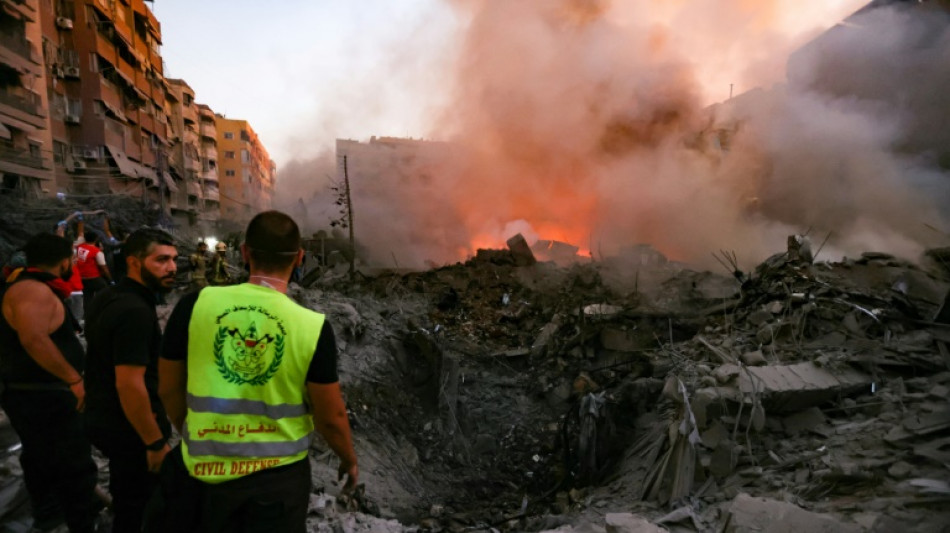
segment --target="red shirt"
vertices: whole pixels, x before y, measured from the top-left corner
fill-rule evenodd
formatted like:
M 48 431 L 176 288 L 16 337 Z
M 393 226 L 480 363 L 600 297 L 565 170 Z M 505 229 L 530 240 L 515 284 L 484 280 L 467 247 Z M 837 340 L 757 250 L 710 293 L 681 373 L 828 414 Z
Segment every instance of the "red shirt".
M 96 261 L 98 254 L 102 253 L 99 248 L 90 244 L 84 243 L 77 246 L 76 251 L 76 266 L 82 279 L 87 279 L 100 277 L 100 272 L 99 267 Z

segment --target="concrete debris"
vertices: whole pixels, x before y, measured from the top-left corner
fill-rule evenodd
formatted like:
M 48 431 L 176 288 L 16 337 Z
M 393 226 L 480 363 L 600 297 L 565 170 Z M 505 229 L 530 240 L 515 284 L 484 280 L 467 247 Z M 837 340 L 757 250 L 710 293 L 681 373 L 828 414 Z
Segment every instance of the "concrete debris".
M 531 247 L 532 252 L 541 260 L 552 261 L 559 264 L 570 264 L 578 259 L 578 255 L 579 247 L 561 241 L 551 240 L 538 240 Z
M 583 310 L 584 315 L 588 317 L 602 319 L 610 319 L 615 317 L 624 310 L 623 308 L 615 305 L 603 304 L 592 304 L 584 307 Z
M 810 512 L 792 504 L 765 498 L 757 498 L 744 493 L 738 495 L 727 508 L 728 515 L 721 533 L 754 533 L 766 531 L 770 533 L 861 533 L 862 529 L 858 524 L 845 523 L 829 515 Z
M 811 248 L 811 241 L 807 236 L 799 235 L 788 236 L 787 245 L 787 254 L 789 262 L 801 262 L 810 263 L 814 260 Z
M 806 431 L 819 432 L 819 427 L 823 426 L 826 422 L 826 418 L 823 412 L 816 407 L 811 407 L 785 417 L 782 421 L 785 432 L 789 435 L 797 435 Z
M 529 266 L 535 264 L 536 260 L 529 245 L 523 236 L 519 233 L 507 240 L 507 246 L 515 258 L 515 262 L 517 266 Z
M 606 528 L 607 533 L 664 533 L 668 531 L 664 528 L 655 525 L 645 518 L 628 513 L 608 513 L 605 518 Z
M 783 412 L 793 412 L 824 403 L 837 397 L 852 395 L 860 391 L 870 389 L 872 379 L 863 373 L 844 367 L 833 372 L 810 363 L 800 363 L 791 365 L 743 368 L 739 375 L 739 390 L 744 394 L 762 394 L 766 406 L 770 411 Z

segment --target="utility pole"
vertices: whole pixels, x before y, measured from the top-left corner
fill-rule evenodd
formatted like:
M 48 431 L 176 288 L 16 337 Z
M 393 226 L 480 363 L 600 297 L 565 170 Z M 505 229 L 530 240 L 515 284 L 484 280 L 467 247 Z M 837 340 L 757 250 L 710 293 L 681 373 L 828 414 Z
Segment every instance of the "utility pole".
M 349 274 L 352 281 L 355 275 L 355 244 L 353 220 L 353 211 L 350 186 L 348 175 L 347 156 L 344 155 L 343 160 L 345 193 L 349 234 L 350 253 L 349 268 Z

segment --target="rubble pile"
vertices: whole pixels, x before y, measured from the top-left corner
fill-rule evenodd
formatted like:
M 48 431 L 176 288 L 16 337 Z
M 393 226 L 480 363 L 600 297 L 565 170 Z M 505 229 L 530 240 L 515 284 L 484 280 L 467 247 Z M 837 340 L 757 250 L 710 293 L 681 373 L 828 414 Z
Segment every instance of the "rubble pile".
M 341 276 L 332 269 L 304 277 L 308 286 L 292 288 L 291 297 L 329 315 L 340 347 L 340 372 L 360 460 L 362 488 L 352 497 L 337 496 L 333 453 L 317 438 L 311 454 L 316 485 L 311 500 L 310 531 L 761 531 L 767 525 L 777 531 L 941 531 L 950 520 L 950 358 L 949 273 L 937 259 L 922 267 L 877 252 L 833 263 L 815 263 L 800 239 L 747 274 L 731 263 L 724 275 L 692 271 L 667 260 L 608 259 L 561 262 L 537 261 L 531 249 L 515 238 L 509 250 L 481 250 L 469 261 L 423 272 Z
M 85 212 L 97 212 L 86 221 L 88 229 L 101 232 L 103 227 L 101 215 L 105 215 L 109 217 L 113 231 L 125 234 L 144 225 L 154 226 L 161 223 L 165 227 L 169 226 L 170 220 L 162 214 L 157 203 L 150 206 L 143 206 L 139 200 L 124 196 L 107 196 L 83 197 L 64 196 L 56 199 L 27 200 L 0 195 L 0 260 L 5 260 L 35 233 L 53 231 L 57 223 L 76 211 Z M 192 240 L 187 228 L 171 230 L 180 238 Z
M 887 255 L 874 253 L 836 263 L 815 263 L 795 249 L 769 259 L 751 273 L 734 272 L 732 277 L 692 272 L 665 262 L 646 267 L 600 262 L 561 267 L 519 258 L 525 249 L 516 241 L 510 250 L 482 250 L 469 262 L 421 273 L 384 275 L 299 293 L 318 309 L 346 293 L 350 309 L 337 329 L 351 329 L 354 315 L 376 332 L 361 340 L 350 338 L 343 364 L 360 440 L 378 432 L 394 438 L 393 448 L 412 459 L 397 468 L 415 496 L 415 510 L 399 517 L 433 530 L 481 529 L 542 530 L 579 524 L 610 529 L 600 516 L 604 511 L 635 512 L 674 529 L 752 531 L 759 512 L 772 518 L 794 506 L 802 515 L 860 531 L 879 530 L 896 519 L 928 532 L 947 520 L 950 419 L 950 359 L 945 355 L 949 326 L 936 322 L 949 287 L 947 271 L 925 269 Z M 362 360 L 356 373 L 346 372 L 349 356 Z M 382 367 L 365 359 L 369 343 L 373 352 Z M 679 521 L 664 516 L 679 509 Z M 390 500 L 381 507 L 393 513 Z

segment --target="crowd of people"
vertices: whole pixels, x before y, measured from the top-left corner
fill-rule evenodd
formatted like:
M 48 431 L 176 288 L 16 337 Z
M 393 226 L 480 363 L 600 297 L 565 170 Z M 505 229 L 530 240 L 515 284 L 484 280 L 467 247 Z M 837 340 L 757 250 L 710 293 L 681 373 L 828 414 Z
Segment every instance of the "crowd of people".
M 203 242 L 188 259 L 192 274 L 188 292 L 179 298 L 162 332 L 156 310 L 161 298 L 176 286 L 178 249 L 175 239 L 164 230 L 144 227 L 118 239 L 103 213 L 73 213 L 51 231 L 33 236 L 5 268 L 0 293 L 0 403 L 22 443 L 21 460 L 36 530 L 50 530 L 65 522 L 71 532 L 97 532 L 103 505 L 92 446 L 108 459 L 113 532 L 304 531 L 311 485 L 309 453 L 311 433 L 316 429 L 340 459 L 338 472 L 347 492 L 358 482 L 358 466 L 337 372 L 337 351 L 333 331 L 325 315 L 300 306 L 286 295 L 288 283 L 303 260 L 299 227 L 287 214 L 269 210 L 252 218 L 239 251 L 249 273 L 245 283 L 234 283 L 223 242 L 211 254 Z M 102 217 L 102 231 L 84 227 L 89 217 Z M 72 223 L 76 223 L 74 242 L 64 238 Z M 175 433 L 181 441 L 172 448 Z

